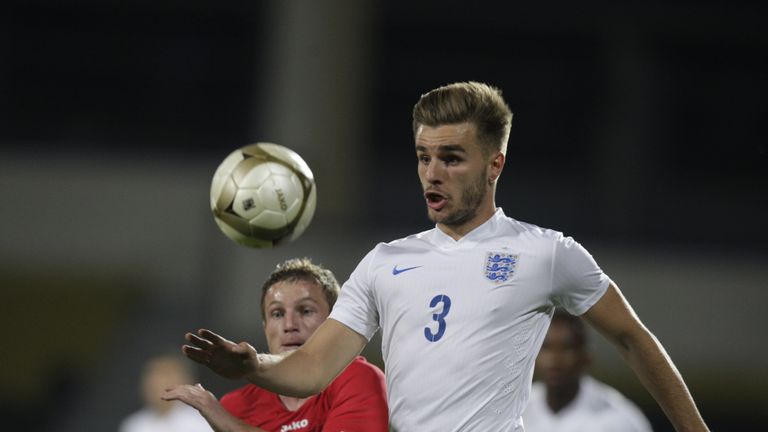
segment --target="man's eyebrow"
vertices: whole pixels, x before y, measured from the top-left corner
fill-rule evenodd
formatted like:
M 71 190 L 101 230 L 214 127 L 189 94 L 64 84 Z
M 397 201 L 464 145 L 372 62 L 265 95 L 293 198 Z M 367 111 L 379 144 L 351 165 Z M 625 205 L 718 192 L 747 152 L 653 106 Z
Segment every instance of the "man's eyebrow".
M 445 144 L 447 145 L 442 145 L 438 147 L 438 151 L 441 152 L 457 152 L 466 153 L 466 149 L 461 145 L 455 144 Z
M 301 303 L 306 302 L 308 301 L 312 303 L 319 304 L 319 302 L 310 296 L 306 296 L 296 300 L 296 303 Z M 267 307 L 274 305 L 277 305 L 282 306 L 283 302 L 277 300 L 273 300 L 266 304 Z
M 437 146 L 437 152 L 444 152 L 442 153 L 451 152 L 455 152 L 466 153 L 466 149 L 462 145 L 456 144 L 446 144 Z M 418 145 L 415 147 L 416 151 L 424 152 L 428 151 L 426 147 L 422 145 Z

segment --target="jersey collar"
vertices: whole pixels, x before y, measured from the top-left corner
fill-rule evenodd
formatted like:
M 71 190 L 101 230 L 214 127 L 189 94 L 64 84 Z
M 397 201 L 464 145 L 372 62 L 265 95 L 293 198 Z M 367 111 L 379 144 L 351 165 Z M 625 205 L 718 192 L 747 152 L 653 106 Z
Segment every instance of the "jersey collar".
M 446 248 L 469 247 L 473 247 L 487 239 L 495 237 L 499 227 L 502 222 L 506 217 L 501 207 L 497 207 L 493 215 L 486 221 L 468 233 L 458 240 L 455 240 L 436 226 L 432 231 L 431 240 L 435 245 Z

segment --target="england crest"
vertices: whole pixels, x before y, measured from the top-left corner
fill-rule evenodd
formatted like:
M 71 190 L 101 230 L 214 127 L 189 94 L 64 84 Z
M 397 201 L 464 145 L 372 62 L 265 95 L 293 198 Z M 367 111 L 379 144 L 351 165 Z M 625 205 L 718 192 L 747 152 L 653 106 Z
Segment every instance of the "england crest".
M 519 255 L 499 252 L 487 252 L 484 268 L 484 274 L 487 279 L 493 282 L 498 283 L 506 282 L 513 276 L 517 266 Z

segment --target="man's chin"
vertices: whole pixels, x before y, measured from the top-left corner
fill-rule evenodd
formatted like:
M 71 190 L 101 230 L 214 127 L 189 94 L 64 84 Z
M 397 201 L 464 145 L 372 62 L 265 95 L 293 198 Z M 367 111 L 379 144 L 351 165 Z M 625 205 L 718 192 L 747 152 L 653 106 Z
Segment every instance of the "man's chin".
M 427 215 L 430 221 L 434 223 L 439 223 L 438 219 L 434 211 L 433 210 L 428 208 Z
M 567 388 L 578 385 L 578 377 L 568 376 L 560 374 L 559 375 L 553 376 L 544 377 L 542 380 L 549 389 L 552 390 Z
M 445 209 L 437 210 L 432 209 L 428 208 L 427 214 L 430 221 L 436 224 L 444 224 L 446 220 L 450 220 L 450 215 Z
M 428 214 L 429 219 L 434 223 L 453 228 L 462 226 L 474 218 L 477 213 L 467 212 L 460 212 L 458 211 L 448 212 L 444 209 L 440 211 L 429 209 Z

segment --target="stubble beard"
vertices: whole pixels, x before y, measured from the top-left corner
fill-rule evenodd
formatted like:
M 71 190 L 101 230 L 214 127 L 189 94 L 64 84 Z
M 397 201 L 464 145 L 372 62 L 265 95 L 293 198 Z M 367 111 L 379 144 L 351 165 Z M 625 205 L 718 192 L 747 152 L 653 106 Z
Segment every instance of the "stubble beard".
M 487 168 L 475 180 L 467 185 L 461 192 L 460 206 L 449 212 L 443 215 L 438 213 L 433 214 L 428 211 L 428 216 L 433 223 L 440 224 L 453 228 L 461 226 L 474 219 L 482 202 L 485 198 L 487 193 L 486 186 Z

